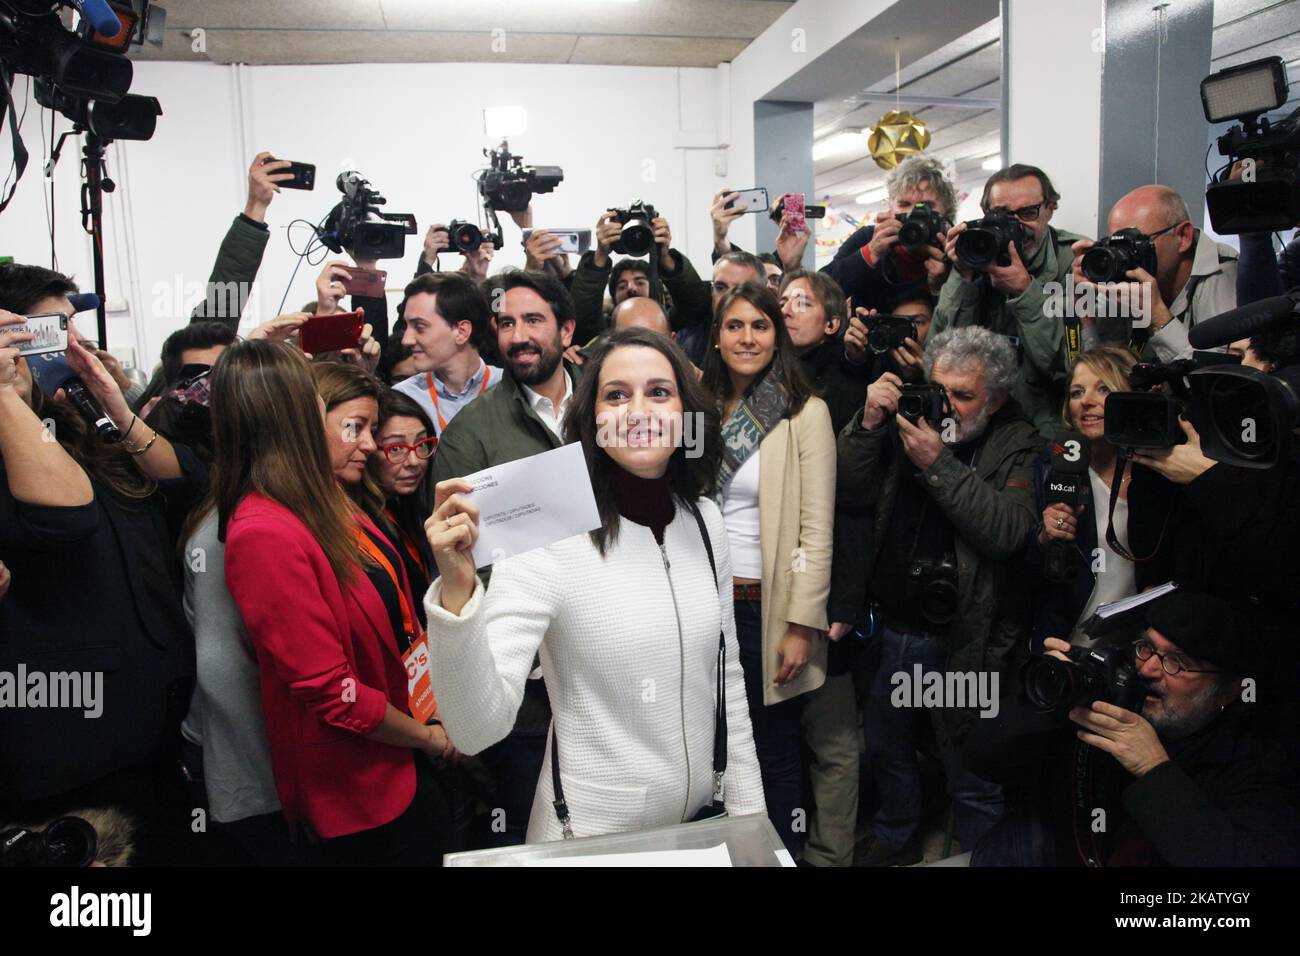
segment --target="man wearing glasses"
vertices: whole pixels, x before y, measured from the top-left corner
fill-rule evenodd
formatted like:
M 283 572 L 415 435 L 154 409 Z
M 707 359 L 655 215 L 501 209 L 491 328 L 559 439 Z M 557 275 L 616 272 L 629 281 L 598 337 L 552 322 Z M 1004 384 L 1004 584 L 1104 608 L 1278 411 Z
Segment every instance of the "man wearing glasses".
M 1246 633 L 1228 603 L 1210 595 L 1177 591 L 1149 605 L 1143 634 L 1133 645 L 1134 663 L 1145 690 L 1139 713 L 1102 701 L 1072 708 L 1064 725 L 1060 715 L 1036 713 L 1013 695 L 995 720 L 976 722 L 965 751 L 977 774 L 1006 783 L 1019 782 L 1021 798 L 976 850 L 972 865 L 1252 866 L 1300 864 L 1300 810 L 1287 749 L 1274 737 L 1278 728 L 1262 727 L 1253 692 Z M 1067 643 L 1051 637 L 1044 643 L 1048 653 L 1066 661 Z
M 974 272 L 957 266 L 956 241 L 967 225 L 961 222 L 948 231 L 944 251 L 954 266 L 942 289 L 929 332 L 932 337 L 950 327 L 980 325 L 1010 338 L 1017 351 L 1020 376 L 1013 395 L 1044 436 L 1050 437 L 1058 427 L 1064 383 L 1064 327 L 1060 310 L 1051 306 L 1047 283 L 1064 284 L 1073 264 L 1072 245 L 1084 237 L 1053 228 L 1050 223 L 1060 198 L 1047 175 L 1039 168 L 1016 163 L 993 174 L 986 183 L 980 207 L 987 213 L 998 211 L 1015 216 L 1026 233 L 1021 248 L 1008 242 L 1009 265 L 992 264 L 984 272 Z
M 1156 255 L 1156 275 L 1139 268 L 1128 272 L 1129 279 L 1151 290 L 1142 297 L 1152 305 L 1143 359 L 1165 362 L 1193 356 L 1187 332 L 1194 323 L 1237 308 L 1237 250 L 1213 240 L 1192 224 L 1186 203 L 1178 193 L 1167 186 L 1149 185 L 1136 188 L 1117 201 L 1109 214 L 1107 226 L 1111 234 L 1125 228 L 1135 228 L 1153 241 Z M 1075 283 L 1086 281 L 1079 270 L 1082 256 L 1095 243 L 1086 239 L 1075 244 Z

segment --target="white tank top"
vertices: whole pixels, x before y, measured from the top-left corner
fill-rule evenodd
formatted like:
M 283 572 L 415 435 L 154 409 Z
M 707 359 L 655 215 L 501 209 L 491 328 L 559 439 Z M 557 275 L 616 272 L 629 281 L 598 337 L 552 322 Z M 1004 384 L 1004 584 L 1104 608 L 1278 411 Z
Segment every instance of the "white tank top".
M 761 445 L 748 458 L 723 489 L 722 510 L 731 552 L 733 576 L 758 580 L 762 579 L 762 563 L 760 541 L 759 496 Z

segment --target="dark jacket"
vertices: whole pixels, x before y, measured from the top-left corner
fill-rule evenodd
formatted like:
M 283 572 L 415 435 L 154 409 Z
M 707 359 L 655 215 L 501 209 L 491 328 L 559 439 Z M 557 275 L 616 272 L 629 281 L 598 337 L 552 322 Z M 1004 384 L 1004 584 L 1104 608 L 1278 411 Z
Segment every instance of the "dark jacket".
M 900 282 L 890 276 L 890 270 L 881 263 L 868 261 L 867 247 L 874 234 L 874 224 L 868 224 L 859 228 L 839 247 L 833 260 L 819 271 L 834 279 L 846 296 L 851 298 L 854 307 L 874 308 L 883 313 L 890 311 L 902 298 L 918 293 L 925 288 L 925 281 Z
M 193 310 L 190 321 L 218 321 L 237 331 L 243 308 L 259 269 L 270 234 L 268 226 L 241 213 L 236 216 L 222 241 L 208 282 L 205 300 Z
M 923 475 L 926 490 L 953 528 L 958 569 L 958 611 L 950 632 L 947 670 L 973 672 L 999 670 L 1015 645 L 1025 639 L 1027 611 L 1019 585 L 1020 554 L 1033 523 L 1032 467 L 1043 441 L 1012 400 L 991 418 L 977 448 L 974 470 L 962 464 L 947 447 Z M 900 481 L 907 480 L 912 467 L 903 450 L 894 420 L 873 431 L 866 431 L 857 415 L 838 435 L 838 456 L 836 539 L 829 614 L 831 621 L 856 622 L 862 620 L 868 600 L 868 582 L 887 531 Z M 959 736 L 973 716 L 973 710 L 943 710 L 944 727 L 951 736 Z
M 80 708 L 4 708 L 0 720 L 0 798 L 21 801 L 52 796 L 92 783 L 115 771 L 154 764 L 179 743 L 179 723 L 187 711 L 195 670 L 194 641 L 180 602 L 183 583 L 175 543 L 186 513 L 207 493 L 207 472 L 185 446 L 176 446 L 183 477 L 162 483 L 152 497 L 139 501 L 118 498 L 92 476 L 94 500 L 80 507 L 31 506 L 13 499 L 0 461 L 0 550 L 16 584 L 0 603 L 0 672 L 16 675 L 20 663 L 29 672 L 102 672 L 101 715 L 89 720 Z
M 1033 619 L 1030 650 L 1040 652 L 1043 638 L 1051 636 L 1067 640 L 1091 595 L 1097 579 L 1092 569 L 1099 543 L 1095 522 L 1097 512 L 1108 510 L 1109 500 L 1090 501 L 1079 519 L 1076 540 L 1068 546 L 1076 575 L 1072 581 L 1052 582 L 1044 576 L 1048 549 L 1039 543 L 1043 512 L 1047 506 L 1047 484 L 1052 454 L 1049 446 L 1035 462 L 1036 522 L 1030 533 L 1024 558 L 1032 595 Z M 1126 537 L 1130 552 L 1140 557 L 1152 555 L 1150 560 L 1135 562 L 1135 584 L 1138 592 L 1174 578 L 1175 531 L 1184 520 L 1179 487 L 1142 465 L 1130 465 L 1131 480 L 1128 491 L 1128 525 Z
M 708 324 L 712 315 L 712 300 L 709 285 L 701 279 L 688 258 L 675 249 L 669 249 L 675 264 L 673 272 L 660 271 L 661 281 L 671 300 L 668 315 L 673 330 Z M 602 269 L 594 265 L 594 253 L 588 252 L 582 256 L 574 272 L 570 289 L 577 315 L 577 325 L 573 341 L 583 345 L 606 330 L 608 323 L 603 304 L 613 263 Z
M 1076 726 L 1061 717 L 1034 713 L 1016 694 L 1002 697 L 998 717 L 978 721 L 963 743 L 963 756 L 972 773 L 1007 786 L 1008 808 L 1003 821 L 976 848 L 974 864 L 1084 865 L 1089 858 L 1102 865 L 1275 866 L 1300 864 L 1300 812 L 1295 783 L 1295 767 L 1281 742 L 1260 734 L 1255 705 L 1234 703 L 1206 727 L 1182 741 L 1163 742 L 1171 760 L 1136 779 L 1105 752 L 1088 747 L 1085 768 L 1076 770 Z M 1081 785 L 1090 798 L 1077 822 L 1072 796 Z M 1104 830 L 1093 829 L 1099 819 L 1105 819 Z
M 800 355 L 800 362 L 806 374 L 812 381 L 830 411 L 832 426 L 837 435 L 855 416 L 861 415 L 864 407 L 867 384 L 866 380 L 847 371 L 842 362 L 843 346 L 840 337 L 832 337 Z

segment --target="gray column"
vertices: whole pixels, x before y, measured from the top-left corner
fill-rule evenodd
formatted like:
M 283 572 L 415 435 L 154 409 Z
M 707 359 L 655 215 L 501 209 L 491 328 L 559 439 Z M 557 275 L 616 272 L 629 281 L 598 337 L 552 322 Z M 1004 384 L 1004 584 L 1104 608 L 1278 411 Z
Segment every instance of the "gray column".
M 815 202 L 815 179 L 812 155 L 813 133 L 813 104 L 806 102 L 776 102 L 759 100 L 754 103 L 754 136 L 756 181 L 752 183 L 730 183 L 732 189 L 760 186 L 767 187 L 772 203 L 784 192 L 805 192 L 809 203 Z M 757 246 L 755 253 L 774 251 L 778 228 L 765 213 L 756 214 Z M 811 270 L 814 266 L 814 244 L 810 241 L 803 258 L 803 267 Z

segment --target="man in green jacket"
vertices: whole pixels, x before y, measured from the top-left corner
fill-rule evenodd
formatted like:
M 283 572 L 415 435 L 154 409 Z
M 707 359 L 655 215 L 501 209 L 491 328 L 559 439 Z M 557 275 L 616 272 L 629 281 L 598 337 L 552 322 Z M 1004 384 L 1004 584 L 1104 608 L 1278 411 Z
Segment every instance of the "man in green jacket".
M 573 274 L 571 289 L 576 312 L 575 340 L 583 344 L 604 333 L 608 326 L 603 307 L 604 296 L 607 289 L 615 305 L 634 295 L 651 295 L 647 263 L 635 258 L 622 259 L 617 265 L 612 265 L 611 252 L 622 228 L 613 210 L 607 210 L 599 219 L 595 233 L 595 248 L 583 256 Z M 671 231 L 666 219 L 660 217 L 652 220 L 659 275 L 671 303 L 666 305 L 673 330 L 709 323 L 711 316 L 711 298 L 708 284 L 702 280 L 689 260 L 679 251 L 671 248 Z
M 1016 164 L 992 174 L 985 186 L 981 207 L 986 214 L 997 210 L 1016 217 L 1026 233 L 1022 247 L 1008 242 L 1009 266 L 995 263 L 981 273 L 961 266 L 956 251 L 958 237 L 968 228 L 963 222 L 947 233 L 946 254 L 955 265 L 941 291 L 929 334 L 935 335 L 947 329 L 979 325 L 1010 338 L 1017 348 L 1019 373 L 1012 395 L 1046 438 L 1059 429 L 1067 360 L 1065 325 L 1060 302 L 1052 303 L 1051 296 L 1061 296 L 1073 263 L 1072 244 L 1084 237 L 1049 226 L 1060 197 L 1045 172 L 1033 166 Z
M 933 335 L 926 344 L 926 378 L 945 389 L 951 406 L 937 426 L 898 415 L 902 381 L 889 371 L 869 387 L 865 407 L 838 437 L 836 541 L 829 614 L 834 634 L 875 614 L 881 655 L 869 682 L 864 727 L 881 802 L 864 859 L 870 866 L 919 862 L 920 781 L 916 758 L 914 705 L 930 708 L 954 808 L 956 829 L 963 847 L 969 848 L 1000 819 L 1001 790 L 964 768 L 956 745 L 973 720 L 995 706 L 1006 658 L 1027 632 L 1017 589 L 1008 581 L 1035 521 L 1031 476 L 1042 441 L 1009 394 L 1017 377 L 1016 356 L 1006 338 L 976 326 Z M 934 699 L 920 688 L 941 675 L 943 688 L 965 688 Z
M 572 344 L 575 324 L 573 302 L 560 280 L 548 273 L 509 270 L 487 280 L 486 293 L 496 309 L 493 323 L 504 370 L 500 383 L 463 408 L 445 427 L 432 463 L 436 483 L 560 447 L 564 417 L 571 404 L 578 370 L 565 365 L 562 354 Z M 506 738 L 480 754 L 496 780 L 495 806 L 504 810 L 506 831 L 499 840 L 504 845 L 523 842 L 543 758 L 551 712 L 542 679 L 529 680 L 514 728 Z

